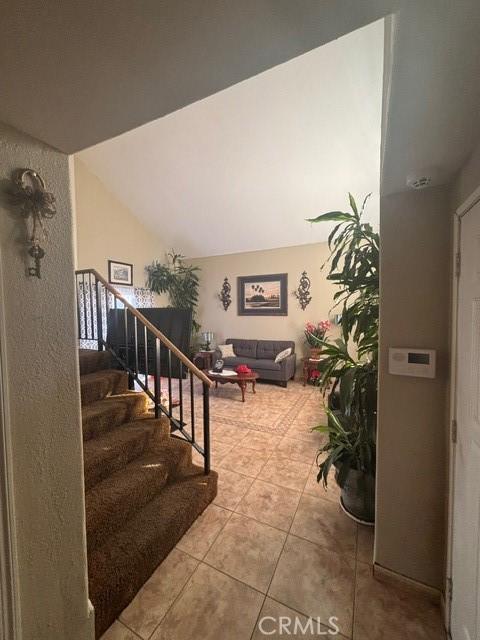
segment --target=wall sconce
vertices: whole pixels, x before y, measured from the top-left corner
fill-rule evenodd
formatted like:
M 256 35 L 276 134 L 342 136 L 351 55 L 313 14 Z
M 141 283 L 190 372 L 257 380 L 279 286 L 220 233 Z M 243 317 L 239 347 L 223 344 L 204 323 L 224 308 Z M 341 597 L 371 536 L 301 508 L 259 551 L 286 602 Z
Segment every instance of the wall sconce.
M 310 293 L 310 289 L 311 283 L 306 271 L 303 271 L 300 278 L 299 287 L 293 292 L 296 298 L 298 299 L 301 309 L 304 310 L 312 300 Z
M 229 282 L 227 277 L 225 277 L 224 280 L 221 291 L 218 297 L 221 301 L 223 305 L 224 310 L 227 311 L 231 303 L 231 286 Z
M 25 220 L 27 226 L 30 246 L 28 253 L 34 261 L 34 266 L 28 268 L 28 276 L 40 278 L 40 261 L 45 255 L 45 251 L 40 244 L 41 239 L 45 239 L 47 235 L 44 225 L 44 221 L 53 217 L 56 213 L 55 198 L 53 194 L 46 191 L 44 182 L 38 173 L 31 169 L 18 169 L 12 176 L 12 184 L 8 191 L 10 203 Z

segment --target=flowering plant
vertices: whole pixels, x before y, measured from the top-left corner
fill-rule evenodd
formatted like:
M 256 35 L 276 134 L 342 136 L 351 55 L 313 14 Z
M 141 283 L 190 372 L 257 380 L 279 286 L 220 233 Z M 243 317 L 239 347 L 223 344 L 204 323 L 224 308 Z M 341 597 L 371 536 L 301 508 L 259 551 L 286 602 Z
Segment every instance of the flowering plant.
M 304 332 L 307 342 L 310 346 L 315 347 L 319 346 L 319 342 L 324 340 L 325 335 L 327 331 L 331 328 L 331 322 L 327 320 L 322 320 L 316 325 L 308 321 L 305 326 Z

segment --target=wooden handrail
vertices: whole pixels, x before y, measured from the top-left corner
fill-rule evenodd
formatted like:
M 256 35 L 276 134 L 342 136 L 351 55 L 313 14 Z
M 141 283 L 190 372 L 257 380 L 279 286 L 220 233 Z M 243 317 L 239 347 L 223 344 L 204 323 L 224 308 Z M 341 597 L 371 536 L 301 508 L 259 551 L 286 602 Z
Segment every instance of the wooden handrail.
M 211 387 L 214 383 L 197 367 L 161 332 L 146 318 L 134 307 L 102 276 L 94 269 L 84 269 L 75 271 L 76 275 L 91 274 L 109 291 L 118 299 L 119 299 L 127 309 L 157 338 L 186 366 L 188 370 L 198 377 L 204 383 Z

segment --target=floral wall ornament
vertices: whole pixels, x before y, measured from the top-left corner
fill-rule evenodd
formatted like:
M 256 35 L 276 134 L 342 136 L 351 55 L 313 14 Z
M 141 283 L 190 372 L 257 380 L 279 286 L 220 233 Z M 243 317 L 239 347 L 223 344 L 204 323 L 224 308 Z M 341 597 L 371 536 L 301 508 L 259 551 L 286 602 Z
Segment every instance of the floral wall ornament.
M 47 237 L 44 221 L 53 217 L 56 213 L 55 196 L 45 189 L 45 183 L 38 173 L 31 169 L 19 169 L 12 175 L 12 184 L 8 191 L 10 204 L 16 209 L 26 222 L 28 230 L 28 242 L 30 246 L 28 253 L 34 261 L 34 266 L 28 268 L 28 275 L 40 278 L 40 261 L 46 254 L 40 243 Z
M 218 296 L 221 301 L 223 305 L 224 310 L 227 311 L 231 303 L 231 286 L 229 282 L 227 277 L 225 277 L 220 294 Z
M 303 311 L 308 305 L 311 302 L 312 298 L 310 294 L 310 290 L 311 282 L 307 275 L 307 271 L 303 271 L 300 279 L 299 286 L 295 292 L 294 290 L 294 295 L 298 300 L 301 307 Z

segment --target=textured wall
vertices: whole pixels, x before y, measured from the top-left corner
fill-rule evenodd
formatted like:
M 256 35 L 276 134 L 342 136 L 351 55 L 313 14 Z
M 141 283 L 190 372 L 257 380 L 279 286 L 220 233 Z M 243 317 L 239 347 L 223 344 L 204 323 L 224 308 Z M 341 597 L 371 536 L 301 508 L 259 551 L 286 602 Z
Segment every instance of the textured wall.
M 328 257 L 328 248 L 325 242 L 316 244 L 195 259 L 190 261 L 201 268 L 200 277 L 201 282 L 199 310 L 199 319 L 203 330 L 213 331 L 215 335 L 215 342 L 220 343 L 229 337 L 244 338 L 292 340 L 296 342 L 297 357 L 303 355 L 304 349 L 303 327 L 306 321 L 316 322 L 328 318 L 333 302 L 334 287 L 326 280 L 326 271 L 320 271 L 322 265 Z M 238 316 L 237 311 L 237 276 L 268 274 L 288 272 L 288 316 Z M 299 286 L 299 279 L 303 270 L 306 270 L 311 280 L 311 302 L 303 312 L 297 300 L 291 293 Z M 232 303 L 226 313 L 218 297 L 225 276 L 227 276 L 232 287 Z
M 4 298 L 2 302 L 6 332 L 5 350 L 13 460 L 14 506 L 16 526 L 23 640 L 85 640 L 94 637 L 88 617 L 81 427 L 76 345 L 73 270 L 71 167 L 68 157 L 0 123 L 0 180 L 6 180 L 14 169 L 28 167 L 38 171 L 57 198 L 57 215 L 47 223 L 49 237 L 45 244 L 47 255 L 42 263 L 42 280 L 26 277 L 20 226 L 4 208 L 0 208 L 0 253 Z
M 376 530 L 376 562 L 382 566 L 439 589 L 443 587 L 445 543 L 446 455 L 449 348 L 451 238 L 452 218 L 449 203 L 449 189 L 432 188 L 421 192 L 411 191 L 383 197 L 381 203 L 381 265 L 380 384 L 378 427 L 377 517 Z M 432 348 L 437 350 L 438 365 L 436 379 L 395 376 L 388 373 L 388 347 L 405 347 Z

